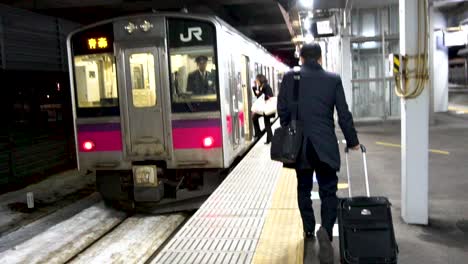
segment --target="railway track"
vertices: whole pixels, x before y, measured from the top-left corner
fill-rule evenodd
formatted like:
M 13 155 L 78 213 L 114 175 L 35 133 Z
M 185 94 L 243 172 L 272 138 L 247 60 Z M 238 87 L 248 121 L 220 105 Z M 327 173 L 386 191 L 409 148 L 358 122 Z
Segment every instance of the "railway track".
M 154 255 L 172 233 L 183 223 L 187 216 L 181 213 L 162 215 L 143 215 L 139 214 L 131 215 L 107 207 L 100 202 L 61 222 L 25 241 L 0 253 L 0 263 L 104 263 L 145 263 L 150 261 Z

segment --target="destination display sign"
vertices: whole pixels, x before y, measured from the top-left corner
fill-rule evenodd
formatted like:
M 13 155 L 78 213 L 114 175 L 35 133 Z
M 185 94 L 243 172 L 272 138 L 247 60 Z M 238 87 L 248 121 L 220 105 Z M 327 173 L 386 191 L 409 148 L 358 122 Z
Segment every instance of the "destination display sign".
M 89 54 L 102 53 L 113 52 L 113 28 L 112 24 L 104 25 L 77 33 L 72 38 L 72 45 L 73 51 L 75 55 L 82 55 Z

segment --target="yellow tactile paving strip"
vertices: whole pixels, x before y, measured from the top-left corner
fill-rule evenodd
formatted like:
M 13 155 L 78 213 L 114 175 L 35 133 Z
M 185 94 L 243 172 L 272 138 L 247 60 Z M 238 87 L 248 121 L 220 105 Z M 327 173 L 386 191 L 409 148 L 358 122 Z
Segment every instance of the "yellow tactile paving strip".
M 283 168 L 274 192 L 271 206 L 268 210 L 265 222 L 253 259 L 252 263 L 258 264 L 287 263 L 303 263 L 303 229 L 300 215 L 297 203 L 297 185 L 296 174 L 294 170 Z
M 450 104 L 448 107 L 448 110 L 451 111 L 455 112 L 459 114 L 468 114 L 468 108 L 467 106 L 459 105 Z

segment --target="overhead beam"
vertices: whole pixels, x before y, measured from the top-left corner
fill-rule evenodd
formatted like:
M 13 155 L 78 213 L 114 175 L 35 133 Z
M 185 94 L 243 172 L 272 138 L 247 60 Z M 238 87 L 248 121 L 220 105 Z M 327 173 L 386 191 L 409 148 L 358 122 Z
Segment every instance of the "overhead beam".
M 192 0 L 186 0 L 158 1 L 152 0 L 154 1 L 138 1 L 130 2 L 126 1 L 122 3 L 119 7 L 125 10 L 139 10 L 148 9 L 163 10 L 172 9 L 187 8 L 189 13 L 199 9 L 200 6 L 205 6 L 211 8 L 215 6 L 218 7 L 226 7 L 237 4 L 239 5 L 258 4 L 264 5 L 263 10 L 268 10 L 269 4 L 275 5 L 276 4 L 274 0 L 261 0 L 257 1 L 253 0 Z M 248 20 L 248 17 L 243 18 Z
M 145 8 L 150 8 L 167 9 L 180 8 L 184 6 L 211 5 L 232 5 L 255 4 L 262 4 L 275 3 L 278 1 L 272 0 L 197 0 L 183 0 L 161 1 L 156 0 L 148 1 L 133 1 L 133 2 L 121 0 L 82 0 L 78 1 L 74 0 L 18 0 L 11 5 L 18 8 L 35 9 L 63 8 L 104 6 L 108 7 L 112 7 L 124 5 Z
M 346 4 L 346 0 L 315 0 L 314 3 L 313 8 L 316 9 L 320 9 L 324 10 L 325 9 L 344 8 Z M 300 3 L 297 4 L 300 5 Z M 374 1 L 376 0 L 371 0 Z
M 20 0 L 15 2 L 11 5 L 18 8 L 31 9 L 39 9 L 62 8 L 85 7 L 94 6 L 98 7 L 101 6 L 110 6 L 121 5 L 123 2 L 123 0 L 82 0 L 78 1 L 68 0 L 38 0 L 34 1 L 28 0 Z
M 294 43 L 291 41 L 280 41 L 276 42 L 268 42 L 260 43 L 264 46 L 278 46 L 291 45 Z
M 245 31 L 249 30 L 250 31 L 271 31 L 273 32 L 277 30 L 288 30 L 288 29 L 287 25 L 283 24 L 265 24 L 261 25 L 256 25 L 240 26 L 236 28 L 241 31 Z
M 437 1 L 433 1 L 434 7 L 438 8 L 445 7 L 452 7 L 458 5 L 460 3 L 466 2 L 466 0 L 441 0 Z
M 291 37 L 292 39 L 295 35 L 294 30 L 292 25 L 290 19 L 289 13 L 278 3 L 277 5 L 282 15 L 283 19 Z
M 225 5 L 233 5 L 240 4 L 238 5 L 247 4 L 252 4 L 273 3 L 278 1 L 272 0 L 208 0 L 205 2 L 210 2 Z M 199 0 L 198 2 L 200 2 Z
M 293 46 L 288 47 L 274 48 L 273 49 L 273 50 L 278 51 L 288 51 L 297 49 Z
M 352 0 L 352 7 L 355 8 L 373 8 L 386 6 L 394 4 L 398 4 L 398 1 L 400 0 L 387 0 L 383 1 L 369 0 Z

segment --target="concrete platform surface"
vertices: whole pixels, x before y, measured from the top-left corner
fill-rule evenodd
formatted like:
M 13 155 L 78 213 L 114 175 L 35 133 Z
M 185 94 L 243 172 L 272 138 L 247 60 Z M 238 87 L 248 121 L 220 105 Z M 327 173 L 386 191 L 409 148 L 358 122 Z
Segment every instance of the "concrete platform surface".
M 369 171 L 371 195 L 382 196 L 387 196 L 393 204 L 392 212 L 396 235 L 400 251 L 398 263 L 453 264 L 461 264 L 468 263 L 468 139 L 468 117 L 464 115 L 454 115 L 446 113 L 434 114 L 434 125 L 430 126 L 429 143 L 431 151 L 429 155 L 429 172 L 430 224 L 426 226 L 408 225 L 404 223 L 401 217 L 401 150 L 398 146 L 400 142 L 400 127 L 398 123 L 357 127 L 360 141 L 367 146 L 368 152 L 367 158 Z M 357 194 L 365 194 L 364 183 L 360 155 L 356 154 L 350 160 L 350 164 L 357 165 L 351 169 L 353 189 Z M 319 263 L 314 261 L 317 250 L 317 243 L 305 243 L 305 263 Z M 340 182 L 346 181 L 344 157 L 340 174 Z M 336 264 L 339 260 L 338 241 L 334 241 Z M 315 201 L 314 206 L 317 218 L 319 216 L 319 201 Z M 347 190 L 340 190 L 339 195 L 343 197 L 347 196 Z
M 297 181 L 293 170 L 281 168 L 277 162 L 269 160 L 269 146 L 259 143 L 233 171 L 202 207 L 173 238 L 153 263 L 318 263 L 318 242 L 304 241 L 302 235 L 302 225 L 297 205 Z M 468 118 L 464 115 L 446 113 L 434 115 L 434 124 L 430 128 L 429 173 L 430 181 L 430 224 L 426 226 L 408 225 L 401 220 L 400 181 L 401 173 L 400 125 L 396 122 L 358 126 L 360 142 L 367 145 L 371 195 L 388 197 L 394 206 L 392 210 L 396 236 L 400 251 L 398 263 L 417 263 L 432 264 L 441 263 L 460 264 L 467 263 L 468 255 L 468 191 L 468 178 L 466 174 L 468 167 L 466 160 L 468 148 Z M 364 195 L 365 191 L 361 156 L 359 152 L 353 152 L 350 158 L 353 191 L 355 195 Z M 344 158 L 342 153 L 343 169 L 339 174 L 339 197 L 348 197 L 348 184 L 344 168 Z M 317 193 L 318 187 L 315 183 L 312 196 L 317 222 L 320 223 L 320 201 Z M 335 263 L 339 263 L 338 230 L 335 224 L 334 237 Z M 342 133 L 337 132 L 338 138 L 343 139 Z

